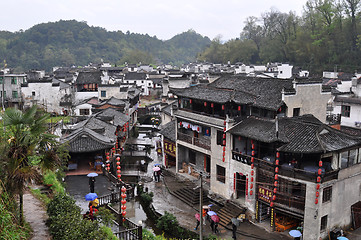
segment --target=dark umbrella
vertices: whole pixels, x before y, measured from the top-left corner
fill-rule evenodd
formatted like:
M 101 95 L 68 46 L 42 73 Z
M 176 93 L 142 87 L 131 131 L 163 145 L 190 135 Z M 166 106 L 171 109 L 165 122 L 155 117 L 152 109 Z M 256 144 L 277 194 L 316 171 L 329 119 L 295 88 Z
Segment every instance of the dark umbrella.
M 93 201 L 94 199 L 98 198 L 97 194 L 95 193 L 89 193 L 85 195 L 85 200 L 89 201 Z
M 240 221 L 236 218 L 232 218 L 231 220 L 232 224 L 238 227 L 239 225 L 240 227 Z
M 211 218 L 215 223 L 217 223 L 221 220 L 220 219 L 218 215 L 212 215 Z

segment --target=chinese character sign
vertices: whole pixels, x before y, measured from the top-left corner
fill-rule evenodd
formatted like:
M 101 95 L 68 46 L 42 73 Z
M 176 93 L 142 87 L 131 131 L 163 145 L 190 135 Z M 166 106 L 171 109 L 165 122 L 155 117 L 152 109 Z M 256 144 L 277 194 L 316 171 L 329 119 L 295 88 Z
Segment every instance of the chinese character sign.
M 175 143 L 172 142 L 166 139 L 164 139 L 164 152 L 169 155 L 175 157 L 176 157 L 176 147 Z
M 259 199 L 264 201 L 268 203 L 272 202 L 271 201 L 272 195 L 272 191 L 268 189 L 261 187 L 259 187 L 258 190 L 258 197 Z

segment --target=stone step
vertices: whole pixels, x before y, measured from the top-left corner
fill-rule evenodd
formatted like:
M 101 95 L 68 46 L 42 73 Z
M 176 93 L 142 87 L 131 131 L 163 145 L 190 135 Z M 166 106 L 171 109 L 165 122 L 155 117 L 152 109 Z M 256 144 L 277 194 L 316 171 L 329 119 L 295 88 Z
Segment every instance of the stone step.
M 219 224 L 223 226 L 226 226 L 230 224 L 232 218 L 237 218 L 240 214 L 245 212 L 245 209 L 237 206 L 229 202 L 225 204 L 217 213 L 220 219 L 220 223 Z

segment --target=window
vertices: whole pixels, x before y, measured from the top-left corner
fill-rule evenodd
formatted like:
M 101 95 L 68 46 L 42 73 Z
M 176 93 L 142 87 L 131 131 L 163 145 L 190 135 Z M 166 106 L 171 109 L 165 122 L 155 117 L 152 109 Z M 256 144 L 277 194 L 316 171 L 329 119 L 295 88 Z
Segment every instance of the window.
M 189 151 L 189 162 L 193 164 L 196 164 L 196 153 L 194 151 L 190 150 Z
M 217 165 L 216 168 L 217 180 L 223 183 L 225 183 L 226 169 L 224 167 Z
M 323 194 L 322 201 L 323 203 L 331 201 L 332 195 L 332 186 L 330 186 L 323 189 Z
M 220 131 L 217 130 L 217 145 L 225 146 L 224 145 L 226 144 L 223 144 L 223 134 L 226 134 L 224 132 Z
M 350 117 L 350 106 L 344 105 L 342 105 L 341 108 L 341 116 L 346 117 Z
M 294 118 L 295 116 L 299 116 L 300 114 L 300 108 L 293 108 L 293 114 Z
M 89 115 L 90 112 L 89 109 L 80 109 L 80 115 Z
M 17 78 L 15 77 L 11 77 L 11 84 L 17 84 Z
M 106 97 L 106 91 L 101 91 L 101 97 Z
M 16 91 L 12 91 L 12 98 L 18 98 L 18 92 Z
M 32 96 L 35 96 L 35 91 L 33 91 L 32 94 Z
M 4 77 L 2 76 L 0 76 L 0 84 L 4 83 L 3 82 Z
M 320 229 L 321 231 L 325 231 L 327 227 L 327 221 L 328 215 L 326 215 L 322 217 L 321 220 L 321 225 Z

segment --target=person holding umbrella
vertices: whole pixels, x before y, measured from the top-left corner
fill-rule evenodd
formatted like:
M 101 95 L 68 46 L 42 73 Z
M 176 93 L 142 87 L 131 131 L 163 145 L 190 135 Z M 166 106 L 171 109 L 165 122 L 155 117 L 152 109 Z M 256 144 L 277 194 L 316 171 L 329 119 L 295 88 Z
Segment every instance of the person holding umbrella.
M 236 240 L 237 227 L 238 227 L 240 222 L 237 218 L 233 218 L 231 219 L 232 225 L 232 238 L 235 240 Z
M 219 216 L 217 215 L 213 215 L 211 216 L 211 220 L 214 224 L 214 228 L 213 229 L 215 234 L 219 232 L 218 229 L 218 224 L 220 220 Z
M 90 173 L 86 176 L 89 177 L 89 182 L 90 192 L 93 193 L 94 193 L 95 179 L 96 175 L 97 176 L 99 175 L 96 173 Z

